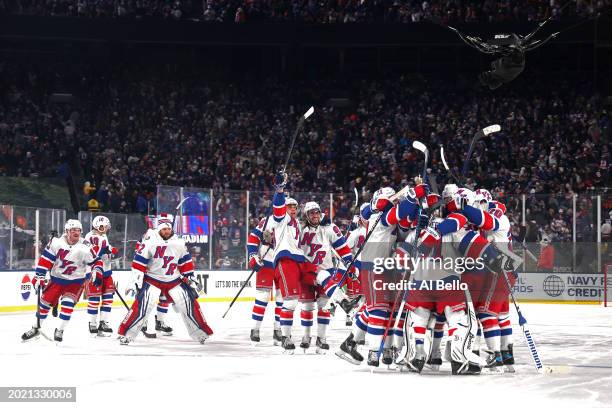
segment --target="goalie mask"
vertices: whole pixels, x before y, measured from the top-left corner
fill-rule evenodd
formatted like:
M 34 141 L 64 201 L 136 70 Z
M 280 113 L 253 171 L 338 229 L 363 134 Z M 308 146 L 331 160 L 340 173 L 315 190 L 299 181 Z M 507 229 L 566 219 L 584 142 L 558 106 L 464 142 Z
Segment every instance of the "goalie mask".
M 315 227 L 319 225 L 321 221 L 322 215 L 320 207 L 316 202 L 307 202 L 304 206 L 303 211 L 306 222 L 311 226 Z

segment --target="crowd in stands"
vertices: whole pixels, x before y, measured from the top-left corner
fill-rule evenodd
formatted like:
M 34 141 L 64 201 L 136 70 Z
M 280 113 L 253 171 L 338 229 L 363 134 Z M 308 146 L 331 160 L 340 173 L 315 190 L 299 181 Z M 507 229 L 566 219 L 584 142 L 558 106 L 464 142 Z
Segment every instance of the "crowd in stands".
M 536 223 L 553 241 L 572 241 L 572 195 L 610 187 L 610 117 L 602 98 L 583 77 L 561 73 L 547 76 L 546 80 L 529 73 L 494 93 L 475 85 L 471 78 L 428 78 L 418 75 L 392 75 L 374 80 L 320 80 L 299 83 L 299 96 L 280 80 L 232 82 L 204 80 L 196 67 L 174 66 L 27 66 L 3 64 L 0 71 L 0 125 L 0 175 L 32 177 L 55 176 L 66 171 L 67 163 L 76 162 L 83 175 L 83 207 L 101 211 L 155 213 L 156 185 L 169 185 L 213 189 L 214 235 L 221 249 L 215 260 L 243 252 L 244 245 L 233 245 L 233 240 L 246 240 L 246 193 L 224 193 L 231 190 L 250 190 L 249 223 L 251 227 L 270 204 L 272 175 L 282 165 L 297 118 L 309 105 L 295 105 L 293 100 L 314 101 L 323 89 L 349 89 L 352 108 L 331 108 L 323 100 L 316 104 L 316 112 L 298 139 L 289 165 L 291 191 L 316 192 L 301 197 L 320 201 L 325 212 L 329 213 L 329 193 L 334 193 L 333 209 L 335 217 L 350 220 L 353 188 L 357 188 L 362 201 L 382 185 L 403 186 L 420 171 L 422 157 L 410 147 L 413 140 L 421 140 L 432 148 L 430 167 L 440 186 L 447 180 L 436 146 L 444 145 L 447 158 L 457 175 L 473 134 L 483 126 L 499 122 L 503 132 L 478 144 L 471 165 L 468 187 L 488 187 L 496 197 L 509 202 L 524 193 L 527 199 L 527 220 Z M 49 94 L 68 85 L 74 95 L 73 102 L 51 103 Z M 592 219 L 594 203 L 579 201 L 577 209 Z M 517 203 L 512 214 L 518 226 L 521 210 Z
M 566 0 L 486 0 L 482 1 L 466 0 L 294 0 L 290 1 L 276 0 L 0 0 L 0 12 L 44 16 L 69 16 L 89 18 L 151 18 L 213 22 L 232 22 L 236 23 L 255 22 L 351 23 L 360 22 L 410 23 L 431 20 L 447 23 L 541 21 L 549 17 L 555 20 L 574 20 L 593 16 L 611 4 L 611 0 L 579 0 L 565 8 Z

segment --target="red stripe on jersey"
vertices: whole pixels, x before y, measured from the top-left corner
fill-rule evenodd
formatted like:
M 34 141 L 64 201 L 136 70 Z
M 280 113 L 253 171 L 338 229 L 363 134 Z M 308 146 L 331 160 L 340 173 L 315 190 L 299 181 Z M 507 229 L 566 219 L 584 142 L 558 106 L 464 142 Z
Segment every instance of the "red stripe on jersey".
M 336 249 L 336 251 L 341 258 L 351 254 L 351 251 L 347 244 L 346 245 L 346 241 L 343 245 Z
M 452 219 L 456 221 L 457 221 L 458 226 L 457 231 L 462 228 L 464 227 L 467 222 L 467 218 L 462 214 L 458 213 L 452 213 L 446 218 L 448 219 Z
M 247 245 L 252 245 L 259 246 L 260 242 L 261 242 L 259 237 L 256 235 L 252 233 L 250 233 L 249 237 L 248 235 Z
M 490 230 L 494 229 L 495 225 L 494 219 L 492 215 L 487 212 L 481 210 L 483 214 L 483 225 L 480 227 L 485 230 Z
M 503 214 L 505 214 L 507 210 L 506 205 L 498 201 L 492 201 L 493 204 L 496 208 L 501 210 Z
M 474 237 L 468 247 L 467 254 L 464 255 L 469 258 L 476 259 L 480 257 L 484 250 L 489 244 L 488 240 L 479 234 L 475 234 Z
M 273 211 L 274 217 L 278 218 L 282 218 L 285 216 L 286 212 L 286 207 L 287 206 L 283 205 L 279 207 L 275 206 L 273 206 Z
M 38 266 L 48 270 L 53 266 L 53 263 L 47 259 L 41 256 L 39 259 L 38 264 Z
M 140 271 L 144 273 L 145 273 L 147 269 L 146 266 L 136 262 L 137 261 L 133 261 L 131 267 L 133 269 L 135 269 Z
M 395 225 L 399 222 L 397 211 L 398 211 L 397 206 L 396 206 L 387 212 L 385 222 L 389 225 Z
M 178 268 L 180 273 L 186 273 L 190 272 L 194 270 L 194 265 L 192 260 L 190 260 L 181 265 L 180 264 Z
M 440 237 L 432 234 L 427 230 L 423 230 L 420 235 L 421 235 L 421 244 L 423 244 L 429 247 L 435 246 L 440 240 Z

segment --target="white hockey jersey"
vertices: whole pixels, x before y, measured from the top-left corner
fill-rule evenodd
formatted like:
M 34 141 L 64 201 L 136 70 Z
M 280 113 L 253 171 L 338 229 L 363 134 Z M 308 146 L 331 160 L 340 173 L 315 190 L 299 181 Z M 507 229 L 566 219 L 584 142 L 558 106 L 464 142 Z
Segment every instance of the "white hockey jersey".
M 265 229 L 273 233 L 275 246 L 274 251 L 274 265 L 282 258 L 289 258 L 294 260 L 299 263 L 304 262 L 305 258 L 302 250 L 300 249 L 299 244 L 301 234 L 299 222 L 291 217 L 286 211 L 285 198 L 284 193 L 275 193 L 273 201 L 273 215 Z
M 69 245 L 65 234 L 60 237 L 51 239 L 45 248 L 37 263 L 36 274 L 40 276 L 45 276 L 50 271 L 51 281 L 61 284 L 65 284 L 84 283 L 86 279 L 90 279 L 92 270 L 98 270 L 103 273 L 102 264 L 98 257 L 99 248 L 93 246 L 87 241 L 81 237 L 77 243 L 73 245 Z
M 366 234 L 366 228 L 363 226 L 359 226 L 358 228 L 350 232 L 347 238 L 347 244 L 351 250 L 352 253 L 355 254 L 363 244 Z
M 302 250 L 307 261 L 317 266 L 322 269 L 330 270 L 334 270 L 334 257 L 332 251 L 335 251 L 342 259 L 344 264 L 347 265 L 352 261 L 352 254 L 344 236 L 342 234 L 340 230 L 334 223 L 324 226 L 320 225 L 316 227 L 306 225 L 302 228 L 300 242 L 300 249 Z
M 149 230 L 143 238 L 134 257 L 132 264 L 132 271 L 136 270 L 144 273 L 146 278 L 149 278 L 159 282 L 166 283 L 175 281 L 183 275 L 188 275 L 193 274 L 194 270 L 193 262 L 183 239 L 173 235 L 170 239 L 165 240 L 154 230 Z
M 85 240 L 92 244 L 92 246 L 97 247 L 101 249 L 107 247 L 112 250 L 112 247 L 109 242 L 108 238 L 106 234 L 99 234 L 92 230 L 85 235 Z M 111 259 L 112 259 L 110 252 L 101 256 L 100 259 L 103 262 L 104 276 L 110 276 L 112 273 Z

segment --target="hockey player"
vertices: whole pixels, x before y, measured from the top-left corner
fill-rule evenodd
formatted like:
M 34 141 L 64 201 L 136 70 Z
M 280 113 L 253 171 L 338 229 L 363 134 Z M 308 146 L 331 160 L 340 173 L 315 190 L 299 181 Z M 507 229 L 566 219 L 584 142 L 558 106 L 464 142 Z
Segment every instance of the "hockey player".
M 504 277 L 497 274 L 489 275 L 485 288 L 483 299 L 476 307 L 477 317 L 481 322 L 488 351 L 492 353 L 488 366 L 494 370 L 498 367 L 504 366 L 508 372 L 514 372 L 514 360 L 512 350 L 512 331 L 509 313 L 509 291 Z M 463 214 L 467 217 L 468 221 L 478 228 L 488 241 L 495 243 L 497 249 L 509 255 L 512 251 L 511 243 L 512 239 L 510 222 L 505 213 L 505 206 L 493 200 L 489 191 L 485 189 L 478 189 L 475 193 L 473 205 L 466 205 L 463 210 Z M 511 285 L 516 281 L 516 272 L 508 275 Z M 508 269 L 515 271 L 517 266 Z
M 330 312 L 323 309 L 332 293 L 337 289 L 336 276 L 332 276 L 336 270 L 334 266 L 334 253 L 339 257 L 341 262 L 347 265 L 352 261 L 352 255 L 345 238 L 338 227 L 322 214 L 320 207 L 316 202 L 307 202 L 303 209 L 304 222 L 301 228 L 300 246 L 307 261 L 301 265 L 301 286 L 300 291 L 301 319 L 304 332 L 300 346 L 304 351 L 310 347 L 311 339 L 311 332 L 315 302 L 317 307 L 317 337 L 316 341 L 317 353 L 325 353 L 329 348 L 326 339 L 326 330 L 329 325 L 331 316 Z
M 339 357 L 353 364 L 359 364 L 363 361 L 363 357 L 357 350 L 357 345 L 361 345 L 365 344 L 365 338 L 367 331 L 369 316 L 368 310 L 365 302 L 355 317 L 355 324 L 352 329 L 350 335 L 344 340 L 339 349 L 335 354 Z M 360 207 L 357 222 L 359 227 L 350 233 L 347 242 L 351 248 L 354 256 L 364 243 L 368 225 L 368 218 L 371 213 L 369 209 L 370 203 L 363 203 Z M 366 284 L 364 280 L 364 275 L 361 271 L 361 262 L 359 256 L 354 263 L 355 272 L 359 286 L 360 295 L 363 295 L 363 286 Z
M 157 304 L 156 313 L 154 317 L 155 323 L 154 327 L 157 334 L 164 336 L 173 336 L 173 330 L 165 321 L 171 302 L 162 294 L 161 294 Z M 141 239 L 141 241 L 136 244 L 136 252 L 145 245 L 143 243 L 151 236 L 158 233 L 157 232 L 155 227 L 147 230 Z M 164 213 L 160 213 L 156 218 L 154 225 L 158 219 L 166 219 L 172 222 L 174 217 L 170 214 Z M 142 332 L 147 332 L 147 322 L 141 328 Z M 129 288 L 131 293 L 136 294 L 136 290 L 132 291 L 133 288 Z
M 346 319 L 346 325 L 351 326 L 353 322 L 353 309 L 358 307 L 357 314 L 365 310 L 365 303 L 361 304 L 363 297 L 363 293 L 359 277 L 359 263 L 355 262 L 349 274 L 346 285 L 346 292 L 348 299 L 343 299 L 339 304 L 347 314 Z M 365 203 L 360 206 L 360 213 L 353 217 L 352 224 L 355 225 L 355 229 L 349 232 L 347 238 L 347 243 L 353 255 L 357 252 L 362 245 L 365 239 L 367 221 L 361 215 L 361 210 L 369 204 Z
M 132 264 L 133 281 L 129 288 L 136 286 L 140 288 L 132 306 L 119 327 L 119 336 L 120 344 L 127 345 L 135 338 L 154 307 L 155 302 L 162 294 L 170 301 L 174 303 L 175 310 L 181 314 L 189 335 L 202 344 L 213 333 L 206 321 L 201 310 L 197 299 L 199 287 L 193 276 L 194 272 L 194 266 L 190 255 L 183 240 L 173 234 L 172 221 L 168 218 L 159 217 L 157 221 L 156 234 L 150 234 L 134 257 Z
M 248 238 L 247 245 L 249 264 L 249 268 L 256 270 L 256 286 L 255 301 L 252 312 L 252 319 L 255 326 L 251 329 L 250 340 L 256 343 L 260 342 L 260 329 L 268 302 L 271 296 L 274 287 L 275 291 L 275 300 L 276 306 L 274 310 L 275 316 L 273 336 L 274 344 L 277 345 L 282 341 L 281 337 L 280 322 L 280 313 L 282 305 L 282 297 L 280 286 L 279 275 L 275 276 L 274 269 L 274 246 L 271 240 L 271 235 L 269 232 L 264 235 L 264 227 L 266 224 L 266 218 L 262 218 L 258 224 L 251 232 Z M 271 217 L 272 216 L 268 216 L 268 221 Z
M 88 308 L 88 314 L 90 315 L 89 332 L 101 336 L 110 336 L 113 331 L 109 324 L 109 316 L 112 306 L 115 287 L 112 275 L 111 261 L 112 257 L 118 253 L 118 250 L 110 244 L 107 235 L 111 227 L 110 220 L 104 216 L 96 216 L 92 222 L 92 230 L 85 235 L 85 240 L 95 247 L 102 248 L 108 248 L 111 253 L 104 255 L 100 258 L 103 264 L 103 275 L 102 284 L 97 286 L 91 281 L 87 286 Z M 98 325 L 98 313 L 100 310 L 100 320 Z
M 81 237 L 82 225 L 78 220 L 70 219 L 64 225 L 64 234 L 58 238 L 52 238 L 47 245 L 37 263 L 36 274 L 32 281 L 33 289 L 42 291 L 37 308 L 37 321 L 42 325 L 52 307 L 59 304 L 60 308 L 59 317 L 61 321 L 60 326 L 54 331 L 54 340 L 60 343 L 63 339 L 63 333 L 71 317 L 75 305 L 78 301 L 87 282 L 93 276 L 95 286 L 100 286 L 103 281 L 103 264 L 98 257 L 108 253 L 108 247 L 102 249 L 93 246 Z M 24 333 L 21 338 L 25 341 L 35 338 L 40 335 L 40 327 L 37 323 L 31 330 Z M 50 273 L 50 282 L 45 276 Z
M 287 180 L 287 174 L 280 172 L 275 177 L 275 194 L 273 200 L 273 217 L 269 220 L 266 230 L 272 233 L 274 245 L 274 255 L 275 275 L 279 279 L 283 302 L 280 317 L 280 321 L 282 337 L 281 345 L 285 351 L 290 354 L 295 351 L 295 346 L 291 338 L 294 312 L 298 303 L 300 284 L 300 265 L 305 259 L 303 253 L 299 247 L 300 227 L 297 218 L 297 201 L 291 198 L 285 198 L 284 190 Z

